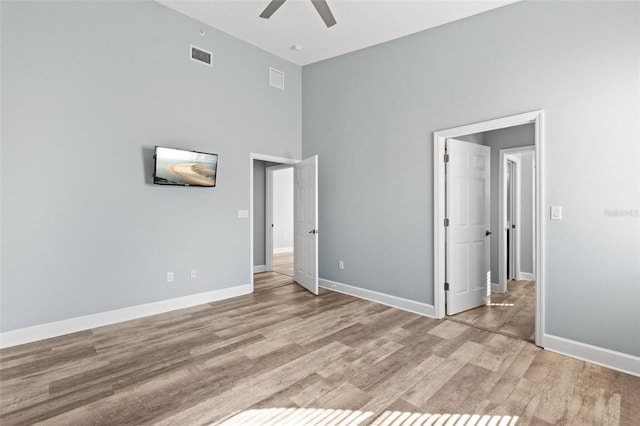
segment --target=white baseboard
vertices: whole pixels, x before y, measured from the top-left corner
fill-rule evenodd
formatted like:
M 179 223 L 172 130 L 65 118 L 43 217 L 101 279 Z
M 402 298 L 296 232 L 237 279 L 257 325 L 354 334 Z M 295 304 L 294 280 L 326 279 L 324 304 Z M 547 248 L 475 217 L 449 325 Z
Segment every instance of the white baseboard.
M 258 273 L 265 272 L 266 270 L 266 265 L 254 265 L 253 269 L 253 273 Z
M 349 295 L 389 306 L 429 317 L 435 317 L 435 310 L 433 305 L 402 298 L 374 291 L 348 285 L 320 278 L 319 281 L 319 286 L 326 289 Z
M 543 338 L 543 345 L 545 349 L 554 352 L 585 361 L 636 376 L 640 376 L 640 357 L 634 356 L 579 342 L 544 333 Z
M 274 248 L 273 251 L 274 254 L 287 253 L 293 252 L 294 251 L 294 247 L 285 247 L 281 248 Z
M 499 283 L 491 283 L 491 292 L 494 293 L 502 293 L 500 294 L 504 293 L 501 291 L 502 289 Z
M 23 344 L 108 325 L 189 307 L 248 294 L 252 292 L 253 288 L 251 284 L 247 284 L 223 289 L 140 305 L 63 320 L 0 333 L 0 348 L 4 348 Z
M 518 280 L 520 280 L 533 281 L 534 279 L 533 273 L 521 272 L 520 272 L 516 275 L 518 275 Z

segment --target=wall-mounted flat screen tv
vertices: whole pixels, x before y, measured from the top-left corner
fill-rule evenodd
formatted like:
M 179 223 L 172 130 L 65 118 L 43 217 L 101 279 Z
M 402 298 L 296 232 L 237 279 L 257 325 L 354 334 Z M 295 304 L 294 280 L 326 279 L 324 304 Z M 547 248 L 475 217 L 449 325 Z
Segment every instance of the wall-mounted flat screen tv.
M 167 185 L 194 186 L 215 187 L 216 183 L 218 155 L 214 154 L 208 153 L 156 146 L 154 158 L 155 158 L 154 180 L 154 184 Z

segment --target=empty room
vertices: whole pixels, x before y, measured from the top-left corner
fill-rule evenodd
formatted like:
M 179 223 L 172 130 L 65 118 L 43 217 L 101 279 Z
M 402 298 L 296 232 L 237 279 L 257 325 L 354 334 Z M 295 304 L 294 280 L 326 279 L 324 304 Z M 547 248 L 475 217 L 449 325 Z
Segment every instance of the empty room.
M 482 425 L 636 425 L 640 423 L 640 1 L 223 0 L 0 1 L 0 425 L 156 425 Z

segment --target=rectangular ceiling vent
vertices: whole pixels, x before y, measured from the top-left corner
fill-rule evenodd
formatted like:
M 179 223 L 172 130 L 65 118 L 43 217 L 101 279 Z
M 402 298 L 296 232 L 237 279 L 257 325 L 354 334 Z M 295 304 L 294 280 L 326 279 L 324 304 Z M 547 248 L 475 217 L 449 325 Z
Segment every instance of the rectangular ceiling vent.
M 284 79 L 285 75 L 284 72 L 278 70 L 270 67 L 269 70 L 269 82 L 270 86 L 277 88 L 281 90 L 284 90 Z
M 212 53 L 200 48 L 190 44 L 190 59 L 199 63 L 212 67 Z

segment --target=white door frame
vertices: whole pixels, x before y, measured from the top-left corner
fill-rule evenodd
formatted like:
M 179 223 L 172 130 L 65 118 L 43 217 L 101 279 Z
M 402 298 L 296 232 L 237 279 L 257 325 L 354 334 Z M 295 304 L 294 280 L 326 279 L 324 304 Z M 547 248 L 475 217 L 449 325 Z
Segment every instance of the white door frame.
M 453 138 L 527 124 L 534 124 L 535 136 L 535 204 L 536 208 L 535 231 L 536 261 L 534 269 L 536 280 L 535 344 L 544 347 L 544 286 L 545 282 L 544 267 L 544 247 L 545 224 L 543 218 L 545 218 L 543 205 L 544 199 L 544 170 L 543 166 L 544 150 L 544 129 L 543 125 L 544 113 L 541 109 L 529 112 L 473 124 L 433 132 L 433 157 L 434 165 L 433 188 L 434 213 L 433 217 L 434 245 L 434 317 L 440 319 L 445 317 L 445 292 L 444 287 L 445 257 L 445 232 L 444 228 L 445 210 L 445 191 L 444 184 L 445 180 L 444 155 L 445 142 L 447 138 Z
M 500 163 L 499 177 L 500 179 L 499 222 L 500 226 L 499 233 L 499 288 L 501 293 L 506 292 L 508 279 L 506 272 L 507 253 L 506 240 L 506 229 L 507 225 L 506 208 L 507 210 L 506 201 L 507 183 L 505 178 L 507 163 L 508 160 L 514 161 L 516 165 L 515 209 L 516 223 L 515 239 L 517 243 L 515 247 L 516 255 L 515 269 L 513 272 L 517 280 L 522 279 L 520 274 L 521 232 L 521 184 L 522 180 L 521 167 L 521 158 L 513 155 L 528 152 L 535 152 L 535 146 L 529 145 L 525 146 L 503 149 L 499 149 Z M 533 216 L 535 219 L 535 199 L 534 197 L 533 210 Z
M 265 271 L 273 271 L 273 223 L 273 172 L 293 167 L 293 165 L 285 164 L 279 164 L 281 165 L 266 167 L 265 170 L 265 246 Z
M 254 179 L 253 170 L 254 160 L 276 163 L 292 166 L 301 160 L 254 153 L 250 153 L 249 170 L 249 182 L 250 186 L 249 201 L 249 230 L 250 228 L 249 236 L 250 246 L 249 265 L 251 288 L 252 293 L 254 290 L 254 229 L 253 223 L 254 211 L 253 199 L 254 195 Z
M 521 176 L 520 174 L 521 160 L 519 156 L 515 155 L 510 155 L 505 159 L 512 164 L 512 173 L 510 177 L 511 183 L 510 188 L 506 188 L 511 192 L 510 197 L 512 214 L 508 219 L 505 214 L 505 221 L 509 220 L 511 226 L 510 235 L 509 248 L 507 251 L 507 258 L 509 263 L 510 274 L 507 275 L 507 280 L 512 277 L 517 281 L 520 261 L 520 240 L 519 236 L 520 224 L 520 180 Z M 514 223 L 518 226 L 515 228 L 513 227 Z

